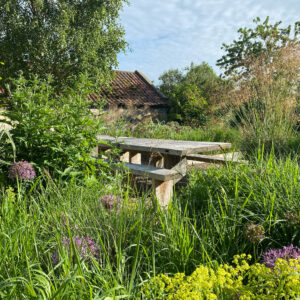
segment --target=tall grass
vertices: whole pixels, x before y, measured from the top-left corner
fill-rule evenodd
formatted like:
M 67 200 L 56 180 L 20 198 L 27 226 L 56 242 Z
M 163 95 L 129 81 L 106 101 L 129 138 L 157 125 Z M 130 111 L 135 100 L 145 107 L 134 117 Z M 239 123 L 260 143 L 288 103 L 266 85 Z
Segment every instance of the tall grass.
M 297 160 L 287 159 L 277 160 L 271 156 L 265 159 L 261 153 L 255 163 L 248 166 L 237 166 L 229 165 L 221 169 L 211 169 L 191 172 L 188 186 L 177 193 L 175 198 L 166 212 L 156 207 L 155 199 L 149 194 L 138 195 L 129 187 L 121 174 L 116 174 L 112 177 L 101 175 L 97 178 L 91 177 L 80 183 L 73 181 L 68 182 L 60 181 L 54 182 L 46 176 L 39 177 L 34 184 L 25 186 L 21 182 L 13 188 L 2 189 L 0 197 L 1 206 L 0 231 L 0 298 L 9 299 L 28 299 L 32 298 L 45 299 L 111 299 L 132 298 L 138 293 L 141 284 L 146 280 L 160 273 L 184 272 L 189 275 L 200 264 L 214 265 L 223 262 L 230 262 L 234 254 L 246 252 L 254 255 L 254 260 L 259 260 L 262 252 L 271 247 L 278 247 L 293 243 L 299 246 L 300 202 L 299 166 Z M 98 258 L 83 259 L 72 242 L 68 250 L 63 243 L 64 238 L 69 237 L 71 241 L 75 236 L 84 237 L 88 236 L 98 244 L 100 249 Z M 105 194 L 113 194 L 122 198 L 122 209 L 109 211 L 99 205 L 99 198 Z M 244 233 L 249 224 L 261 225 L 265 231 L 263 240 L 252 243 Z M 54 253 L 59 253 L 58 264 L 52 264 Z

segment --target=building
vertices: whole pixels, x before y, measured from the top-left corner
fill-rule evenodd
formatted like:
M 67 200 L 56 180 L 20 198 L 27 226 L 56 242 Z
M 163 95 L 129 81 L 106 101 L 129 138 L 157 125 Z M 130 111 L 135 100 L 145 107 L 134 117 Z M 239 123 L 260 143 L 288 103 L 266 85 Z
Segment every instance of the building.
M 122 71 L 115 71 L 115 77 L 110 85 L 110 89 L 106 89 L 101 92 L 101 96 L 106 100 L 107 104 L 104 109 L 107 113 L 103 117 L 108 123 L 112 123 L 121 117 L 126 121 L 131 123 L 135 123 L 148 121 L 151 119 L 154 121 L 166 121 L 169 107 L 168 105 L 168 101 L 164 95 L 156 88 L 148 78 L 139 71 L 132 72 Z M 95 101 L 99 99 L 99 95 L 90 95 L 91 99 Z

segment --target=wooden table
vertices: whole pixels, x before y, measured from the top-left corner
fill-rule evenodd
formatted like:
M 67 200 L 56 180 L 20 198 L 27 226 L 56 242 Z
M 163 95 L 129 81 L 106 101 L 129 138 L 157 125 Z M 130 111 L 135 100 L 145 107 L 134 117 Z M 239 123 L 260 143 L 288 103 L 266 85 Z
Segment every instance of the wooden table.
M 189 155 L 193 155 L 199 153 L 217 151 L 223 150 L 231 148 L 231 143 L 206 142 L 174 140 L 142 138 L 120 137 L 116 138 L 109 136 L 102 136 L 100 135 L 97 137 L 99 142 L 98 146 L 100 151 L 104 151 L 114 147 L 121 149 L 123 153 L 119 160 L 133 164 L 139 164 L 143 166 L 153 166 L 157 168 L 161 168 L 175 171 L 182 176 L 173 180 L 173 184 L 179 181 L 182 177 L 186 175 L 187 161 Z

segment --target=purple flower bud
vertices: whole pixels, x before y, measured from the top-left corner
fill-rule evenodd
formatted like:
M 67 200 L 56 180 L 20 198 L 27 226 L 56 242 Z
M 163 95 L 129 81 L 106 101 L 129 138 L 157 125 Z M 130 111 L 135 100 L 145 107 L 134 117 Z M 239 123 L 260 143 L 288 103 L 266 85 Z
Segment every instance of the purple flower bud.
M 105 195 L 100 198 L 100 205 L 104 206 L 106 209 L 110 210 L 114 209 L 115 205 L 118 209 L 119 212 L 121 205 L 121 198 L 117 196 L 112 194 L 107 194 L 109 195 Z
M 21 161 L 14 163 L 9 169 L 9 177 L 10 179 L 14 179 L 18 177 L 18 179 L 23 180 L 33 180 L 36 175 L 33 165 L 26 161 Z
M 277 259 L 281 258 L 288 261 L 290 259 L 300 259 L 300 248 L 292 245 L 288 246 L 285 246 L 281 249 L 272 249 L 266 252 L 262 255 L 263 263 L 268 267 L 272 269 L 273 269 L 276 263 Z
M 73 243 L 77 250 L 81 258 L 89 260 L 88 259 L 90 254 L 94 259 L 98 259 L 99 257 L 99 247 L 96 243 L 96 242 L 92 240 L 88 235 L 84 238 L 77 235 L 73 238 Z M 70 240 L 68 237 L 64 237 L 62 243 L 63 247 L 65 247 L 69 252 L 70 248 Z

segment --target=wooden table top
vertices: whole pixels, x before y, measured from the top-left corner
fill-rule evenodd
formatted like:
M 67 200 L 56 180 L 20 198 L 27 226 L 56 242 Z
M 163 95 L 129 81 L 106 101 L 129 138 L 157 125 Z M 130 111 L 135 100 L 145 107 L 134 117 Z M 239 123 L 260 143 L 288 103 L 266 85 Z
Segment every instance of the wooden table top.
M 175 155 L 180 156 L 184 156 L 190 154 L 201 152 L 211 152 L 211 151 L 227 149 L 231 148 L 231 143 L 211 142 L 186 141 L 180 140 L 153 139 L 145 138 L 141 138 L 121 137 L 115 138 L 110 136 L 106 136 L 98 135 L 97 138 L 99 142 L 99 147 L 108 145 L 105 143 L 111 144 L 119 148 L 130 151 L 151 152 L 157 152 L 165 154 Z

